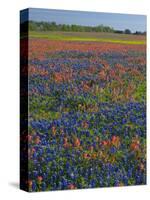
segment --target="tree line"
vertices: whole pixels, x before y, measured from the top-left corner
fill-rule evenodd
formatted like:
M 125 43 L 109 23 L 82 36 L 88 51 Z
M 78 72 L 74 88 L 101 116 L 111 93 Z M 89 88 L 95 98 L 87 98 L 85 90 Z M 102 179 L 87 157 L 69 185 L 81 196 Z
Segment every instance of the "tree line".
M 58 31 L 75 32 L 114 32 L 114 29 L 112 27 L 100 25 L 98 26 L 86 26 L 71 24 L 73 25 L 61 24 L 56 24 L 56 22 L 39 22 L 29 21 L 29 30 L 34 31 Z
M 78 32 L 105 32 L 112 33 L 127 34 L 144 35 L 146 35 L 146 32 L 141 32 L 139 31 L 133 32 L 132 33 L 130 29 L 125 29 L 124 31 L 120 30 L 115 30 L 113 27 L 101 25 L 95 26 L 87 26 L 79 25 L 71 24 L 73 25 L 61 24 L 56 24 L 56 22 L 42 22 L 28 21 L 30 22 L 25 22 L 20 26 L 25 26 L 26 23 L 28 23 L 29 30 L 32 31 L 55 31 Z

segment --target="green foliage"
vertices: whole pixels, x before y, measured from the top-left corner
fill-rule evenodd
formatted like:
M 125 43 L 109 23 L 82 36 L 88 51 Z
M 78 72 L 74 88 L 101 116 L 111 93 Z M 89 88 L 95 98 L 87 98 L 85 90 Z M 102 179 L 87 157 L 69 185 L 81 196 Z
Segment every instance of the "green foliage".
M 137 101 L 142 102 L 140 101 L 145 101 L 146 99 L 146 95 L 145 97 L 146 91 L 146 83 L 144 82 L 140 82 L 138 85 L 134 95 L 134 97 Z
M 75 32 L 109 32 L 113 33 L 114 31 L 114 29 L 112 27 L 100 25 L 98 26 L 89 26 L 75 25 L 57 24 L 54 22 L 41 22 L 29 21 L 29 31 L 66 31 L 70 32 L 68 31 Z

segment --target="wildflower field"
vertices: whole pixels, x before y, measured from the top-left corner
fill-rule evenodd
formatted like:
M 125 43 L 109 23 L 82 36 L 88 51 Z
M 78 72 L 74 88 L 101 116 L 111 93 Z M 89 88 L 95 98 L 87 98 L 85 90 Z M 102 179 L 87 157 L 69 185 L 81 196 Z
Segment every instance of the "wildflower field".
M 28 185 L 30 191 L 41 191 L 103 187 L 122 186 L 146 184 L 146 51 L 145 36 L 105 34 L 99 38 L 97 36 L 85 33 L 84 40 L 82 36 L 69 33 L 53 34 L 31 33 L 29 40 L 29 49 L 28 72 L 29 80 L 28 84 L 29 100 L 28 145 L 28 162 L 29 176 Z M 22 47 L 26 39 L 22 39 Z

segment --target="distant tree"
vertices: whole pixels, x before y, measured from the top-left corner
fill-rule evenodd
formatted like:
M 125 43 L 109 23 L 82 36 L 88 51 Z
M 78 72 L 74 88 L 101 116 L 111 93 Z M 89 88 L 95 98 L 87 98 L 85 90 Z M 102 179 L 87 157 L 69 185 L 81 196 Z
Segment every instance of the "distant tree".
M 146 32 L 144 31 L 145 32 L 137 31 L 132 34 L 137 35 L 146 35 Z
M 121 30 L 115 30 L 114 32 L 119 34 L 123 34 L 125 32 Z
M 29 22 L 29 30 L 34 31 L 37 29 L 37 24 L 34 22 Z
M 124 33 L 127 34 L 131 34 L 131 33 L 130 29 L 125 29 Z

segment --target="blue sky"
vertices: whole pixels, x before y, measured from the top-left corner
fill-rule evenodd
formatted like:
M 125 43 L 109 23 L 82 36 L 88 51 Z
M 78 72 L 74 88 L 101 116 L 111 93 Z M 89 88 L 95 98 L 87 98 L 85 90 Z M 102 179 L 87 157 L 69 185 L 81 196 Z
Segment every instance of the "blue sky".
M 123 14 L 108 13 L 96 12 L 69 11 L 63 10 L 42 9 L 34 8 L 30 8 L 29 11 L 29 20 L 38 21 L 43 21 L 50 22 L 54 21 L 58 24 L 75 24 L 89 26 L 95 26 L 103 24 L 105 26 L 110 26 L 114 28 L 115 29 L 123 30 L 127 28 L 134 32 L 135 31 L 146 31 L 146 16 L 144 15 Z M 28 9 L 21 13 L 22 18 L 21 16 L 22 21 L 28 20 L 27 19 L 27 13 Z

